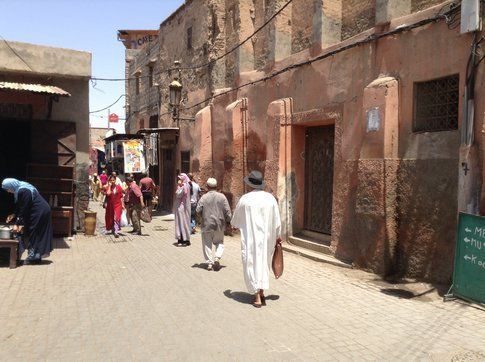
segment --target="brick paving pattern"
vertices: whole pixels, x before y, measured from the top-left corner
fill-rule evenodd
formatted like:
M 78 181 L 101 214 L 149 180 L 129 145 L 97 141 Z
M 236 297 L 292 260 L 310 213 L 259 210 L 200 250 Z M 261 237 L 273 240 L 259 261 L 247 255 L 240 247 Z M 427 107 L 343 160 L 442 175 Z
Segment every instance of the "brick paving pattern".
M 373 275 L 314 262 L 292 254 L 285 253 L 285 272 L 281 280 L 271 280 L 266 308 L 257 309 L 248 304 L 251 300 L 244 287 L 238 237 L 226 238 L 226 248 L 220 272 L 208 271 L 203 268 L 200 234 L 193 236 L 191 247 L 179 248 L 174 246 L 173 223 L 156 218 L 151 224 L 144 224 L 143 236 L 127 235 L 118 239 L 100 234 L 93 237 L 78 235 L 71 240 L 59 241 L 47 264 L 9 269 L 6 260 L 0 269 L 0 360 L 289 360 L 478 360 L 485 359 L 485 311 L 461 302 L 444 302 L 435 294 L 431 293 L 419 298 L 405 299 L 381 291 L 391 286 L 378 282 Z

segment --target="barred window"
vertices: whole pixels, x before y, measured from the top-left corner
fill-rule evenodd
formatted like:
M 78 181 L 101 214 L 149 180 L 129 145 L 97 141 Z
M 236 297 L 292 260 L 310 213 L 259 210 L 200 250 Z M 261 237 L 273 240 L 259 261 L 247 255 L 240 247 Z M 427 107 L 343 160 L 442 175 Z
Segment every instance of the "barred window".
M 148 79 L 149 87 L 153 87 L 154 85 L 153 79 L 154 69 L 153 65 L 149 65 L 148 70 L 149 70 Z
M 424 82 L 416 82 L 414 85 L 414 111 L 413 132 L 449 131 L 458 129 L 459 82 L 459 74 Z
M 182 173 L 189 173 L 190 171 L 190 151 L 181 151 L 181 167 Z
M 187 49 L 190 50 L 192 49 L 192 27 L 188 27 L 190 28 L 187 28 Z

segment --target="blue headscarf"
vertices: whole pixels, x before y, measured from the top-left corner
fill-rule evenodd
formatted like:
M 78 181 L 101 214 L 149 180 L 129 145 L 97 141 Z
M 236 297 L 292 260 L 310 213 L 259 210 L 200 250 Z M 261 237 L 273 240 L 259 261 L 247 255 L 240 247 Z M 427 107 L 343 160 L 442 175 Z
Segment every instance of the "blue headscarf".
M 14 198 L 16 203 L 18 196 L 18 191 L 21 189 L 27 189 L 31 191 L 32 195 L 32 200 L 35 192 L 38 192 L 36 188 L 32 185 L 26 182 L 20 181 L 14 178 L 7 178 L 3 180 L 2 184 L 2 188 L 6 190 L 9 190 L 14 191 Z

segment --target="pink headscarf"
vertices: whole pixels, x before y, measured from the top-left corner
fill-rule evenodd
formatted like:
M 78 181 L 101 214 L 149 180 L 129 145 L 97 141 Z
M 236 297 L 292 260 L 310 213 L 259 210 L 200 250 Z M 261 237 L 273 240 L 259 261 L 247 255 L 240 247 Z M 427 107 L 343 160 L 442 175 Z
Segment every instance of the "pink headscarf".
M 189 193 L 190 189 L 189 184 L 190 180 L 188 176 L 184 173 L 182 173 L 177 177 L 183 182 L 182 186 L 184 189 L 184 194 L 186 195 Z

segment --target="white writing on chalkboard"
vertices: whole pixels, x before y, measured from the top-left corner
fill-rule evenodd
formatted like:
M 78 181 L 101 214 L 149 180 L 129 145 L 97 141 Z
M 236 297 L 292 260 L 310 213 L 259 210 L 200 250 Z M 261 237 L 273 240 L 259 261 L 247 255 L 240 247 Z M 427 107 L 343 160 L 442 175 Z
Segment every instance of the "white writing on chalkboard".
M 464 260 L 469 263 L 485 269 L 485 261 L 478 259 L 477 255 L 471 254 L 471 256 L 467 255 L 464 256 Z
M 485 242 L 483 242 L 474 238 L 470 238 L 466 237 L 464 239 L 465 243 L 480 250 L 482 250 L 482 246 L 485 250 Z
M 477 235 L 477 234 L 482 237 L 485 237 L 485 228 L 481 227 L 475 227 L 475 230 L 474 234 Z

